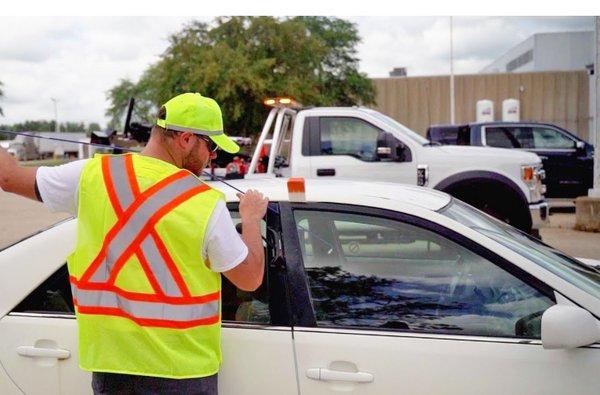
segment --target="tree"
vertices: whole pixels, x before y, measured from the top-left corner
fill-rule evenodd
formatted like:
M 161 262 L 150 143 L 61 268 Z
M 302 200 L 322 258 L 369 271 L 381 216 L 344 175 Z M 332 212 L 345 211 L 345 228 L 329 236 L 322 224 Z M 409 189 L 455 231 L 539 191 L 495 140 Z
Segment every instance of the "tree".
M 173 96 L 188 91 L 199 92 L 218 101 L 223 111 L 226 130 L 233 134 L 250 135 L 258 132 L 264 121 L 265 108 L 262 102 L 265 97 L 289 95 L 306 105 L 343 105 L 370 104 L 374 102 L 374 89 L 369 79 L 358 71 L 357 45 L 360 39 L 355 25 L 345 20 L 322 17 L 297 17 L 282 19 L 270 17 L 232 17 L 216 19 L 212 27 L 204 23 L 194 22 L 170 37 L 170 44 L 158 61 L 147 68 L 137 83 L 123 79 L 107 93 L 111 104 L 106 113 L 110 116 L 112 125 L 122 121 L 129 97 L 136 96 L 136 118 L 150 122 L 158 106 Z

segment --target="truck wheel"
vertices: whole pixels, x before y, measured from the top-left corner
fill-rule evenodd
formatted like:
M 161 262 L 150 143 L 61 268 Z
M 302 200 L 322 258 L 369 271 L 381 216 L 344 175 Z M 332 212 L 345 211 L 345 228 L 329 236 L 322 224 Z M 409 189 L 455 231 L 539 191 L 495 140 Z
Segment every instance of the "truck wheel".
M 476 183 L 459 188 L 449 189 L 445 191 L 458 199 L 459 199 L 502 221 L 507 223 L 527 233 L 531 233 L 532 229 L 532 223 L 528 205 L 525 201 L 508 188 L 501 185 L 486 183 Z

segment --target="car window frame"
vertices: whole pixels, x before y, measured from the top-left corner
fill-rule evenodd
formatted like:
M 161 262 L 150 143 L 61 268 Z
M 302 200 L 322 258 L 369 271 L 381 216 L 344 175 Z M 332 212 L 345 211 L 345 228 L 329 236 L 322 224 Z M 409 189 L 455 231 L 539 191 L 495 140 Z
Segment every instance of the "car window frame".
M 294 209 L 301 210 L 324 211 L 373 216 L 406 223 L 435 233 L 484 258 L 522 281 L 550 299 L 553 303 L 557 303 L 554 289 L 536 277 L 485 247 L 462 235 L 437 223 L 415 216 L 406 213 L 373 207 L 346 204 L 330 203 L 282 203 L 281 208 L 281 220 L 284 225 L 283 238 L 287 248 L 295 252 L 288 259 L 288 272 L 290 280 L 295 282 L 289 286 L 294 292 L 291 298 L 293 316 L 303 318 L 294 324 L 301 327 L 316 328 L 323 330 L 347 330 L 363 332 L 399 332 L 413 334 L 423 334 L 449 336 L 448 332 L 420 331 L 392 328 L 361 327 L 351 326 L 319 327 L 316 322 L 316 318 L 310 295 L 310 287 L 308 277 L 305 271 L 300 243 L 293 213 Z M 527 340 L 520 338 L 488 336 L 492 339 Z M 450 336 L 473 337 L 473 335 L 456 334 Z M 476 337 L 488 337 L 480 334 Z
M 271 248 L 267 245 L 265 257 L 265 275 L 264 279 L 267 283 L 268 300 L 270 319 L 270 323 L 257 323 L 226 320 L 222 320 L 222 327 L 270 327 L 283 326 L 292 327 L 291 314 L 287 285 L 287 281 L 285 275 L 285 267 L 281 265 L 281 260 L 277 258 L 283 256 L 283 248 L 279 206 L 279 202 L 269 202 L 269 209 L 267 212 L 265 220 L 267 229 L 265 237 L 272 244 Z M 239 211 L 239 202 L 229 202 L 226 204 L 229 211 Z M 279 233 L 274 235 L 271 230 Z M 268 251 L 272 248 L 272 252 Z

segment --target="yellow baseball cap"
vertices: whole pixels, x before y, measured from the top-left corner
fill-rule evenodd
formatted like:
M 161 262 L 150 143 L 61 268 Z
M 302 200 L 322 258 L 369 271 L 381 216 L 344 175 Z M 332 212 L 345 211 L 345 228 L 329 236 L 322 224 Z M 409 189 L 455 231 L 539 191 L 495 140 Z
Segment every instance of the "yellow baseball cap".
M 166 114 L 164 119 L 157 119 L 156 124 L 163 128 L 176 131 L 187 132 L 208 136 L 213 141 L 222 149 L 229 153 L 237 153 L 240 149 L 237 143 L 223 133 L 223 125 L 222 114 L 219 106 L 215 100 L 211 98 L 205 97 L 198 93 L 185 93 L 174 97 L 164 104 Z

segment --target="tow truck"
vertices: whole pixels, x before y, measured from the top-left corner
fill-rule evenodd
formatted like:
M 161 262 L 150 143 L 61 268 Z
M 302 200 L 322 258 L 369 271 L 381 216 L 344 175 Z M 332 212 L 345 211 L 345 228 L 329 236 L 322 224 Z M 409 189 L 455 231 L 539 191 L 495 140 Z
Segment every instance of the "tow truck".
M 292 177 L 381 181 L 417 185 L 443 191 L 471 205 L 528 233 L 539 234 L 538 229 L 548 221 L 548 206 L 545 200 L 542 182 L 544 175 L 540 158 L 532 153 L 495 148 L 443 146 L 433 143 L 391 118 L 377 111 L 362 107 L 304 107 L 290 97 L 275 97 L 263 101 L 271 109 L 259 137 L 246 177 Z

